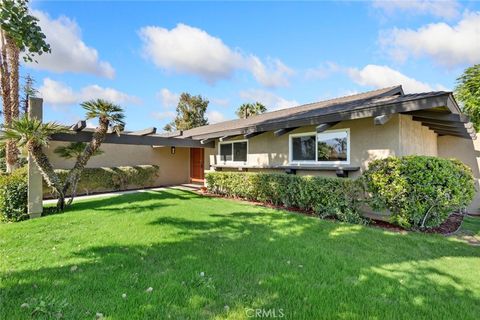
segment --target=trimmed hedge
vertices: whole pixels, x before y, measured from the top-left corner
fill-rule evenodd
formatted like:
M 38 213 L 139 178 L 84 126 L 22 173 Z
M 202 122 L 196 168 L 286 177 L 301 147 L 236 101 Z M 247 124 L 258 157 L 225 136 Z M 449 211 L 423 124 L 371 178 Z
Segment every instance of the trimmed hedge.
M 421 156 L 407 156 L 398 158 L 392 157 L 373 161 L 363 175 L 366 190 L 368 194 L 368 201 L 374 210 L 383 210 L 388 209 L 392 215 L 392 222 L 406 228 L 415 229 L 425 229 L 435 227 L 445 221 L 452 212 L 465 208 L 472 200 L 475 192 L 474 181 L 471 169 L 458 160 L 449 160 L 435 157 Z
M 16 170 L 11 174 L 4 174 L 0 175 L 0 220 L 7 221 L 19 221 L 28 219 L 27 206 L 27 192 L 28 188 L 27 175 L 27 167 L 23 167 Z
M 365 220 L 361 217 L 359 207 L 362 190 L 360 185 L 356 180 L 325 177 L 302 176 L 271 173 L 250 173 L 228 172 L 212 172 L 206 174 L 207 190 L 212 193 L 233 197 L 291 207 L 312 211 L 322 217 L 334 217 L 342 221 L 357 223 L 365 223 Z
M 158 175 L 159 166 L 153 165 L 142 165 L 140 166 L 127 166 L 107 168 L 85 168 L 82 173 L 77 189 L 77 194 L 89 194 L 99 192 L 117 191 L 138 188 L 151 187 L 155 186 L 155 181 Z M 69 171 L 70 170 L 58 169 L 55 170 L 62 180 L 64 181 Z M 44 195 L 52 197 L 51 190 L 48 186 L 44 185 Z

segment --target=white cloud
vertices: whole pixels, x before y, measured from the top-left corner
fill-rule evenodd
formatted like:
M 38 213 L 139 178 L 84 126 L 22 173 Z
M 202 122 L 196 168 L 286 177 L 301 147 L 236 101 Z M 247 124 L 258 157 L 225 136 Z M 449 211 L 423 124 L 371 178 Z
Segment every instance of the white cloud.
M 180 95 L 176 93 L 171 92 L 170 90 L 166 88 L 162 88 L 156 95 L 157 97 L 165 108 L 174 107 L 178 105 Z
M 212 84 L 222 79 L 228 79 L 238 70 L 248 70 L 258 82 L 265 86 L 270 87 L 284 86 L 288 85 L 288 79 L 294 72 L 278 59 L 268 60 L 268 67 L 257 56 L 244 54 L 227 46 L 220 38 L 212 36 L 203 30 L 183 24 L 179 24 L 171 30 L 155 26 L 148 26 L 140 29 L 139 33 L 143 43 L 143 52 L 146 58 L 150 60 L 158 67 L 165 70 L 179 73 L 195 75 Z
M 458 18 L 460 6 L 458 2 L 453 0 L 407 0 L 409 1 L 401 0 L 375 0 L 372 4 L 374 8 L 380 9 L 390 16 L 402 11 L 411 14 L 423 15 L 427 14 L 446 19 Z
M 428 84 L 407 76 L 398 71 L 386 66 L 374 65 L 367 65 L 362 69 L 352 68 L 348 69 L 347 73 L 354 82 L 363 86 L 370 86 L 376 88 L 382 88 L 397 85 L 402 85 L 404 90 L 406 93 L 425 92 L 436 90 L 447 90 L 444 86 L 438 85 L 432 86 Z
M 165 111 L 163 112 L 153 112 L 151 113 L 154 118 L 160 121 L 168 120 L 168 121 L 172 120 L 176 116 L 175 112 L 171 111 Z
M 208 111 L 206 115 L 210 124 L 212 124 L 224 121 L 226 120 L 226 118 L 222 113 L 212 110 L 214 111 Z
M 339 65 L 333 62 L 327 62 L 322 65 L 316 68 L 311 68 L 306 70 L 305 74 L 305 78 L 310 80 L 313 79 L 325 79 L 334 73 L 344 70 Z
M 480 12 L 466 13 L 456 26 L 452 26 L 443 22 L 429 24 L 416 30 L 395 28 L 381 33 L 380 43 L 390 54 L 397 61 L 405 61 L 409 56 L 418 57 L 430 57 L 440 64 L 448 67 L 461 66 L 468 64 L 476 64 L 480 62 Z
M 300 105 L 296 100 L 288 100 L 281 97 L 277 95 L 267 91 L 256 89 L 252 89 L 250 90 L 240 91 L 240 97 L 247 102 L 259 102 L 265 105 L 268 111 L 272 111 L 292 107 Z
M 281 62 L 279 59 L 269 59 L 267 67 L 259 58 L 251 55 L 248 68 L 250 69 L 253 75 L 258 82 L 267 87 L 284 87 L 289 85 L 288 78 L 294 74 L 294 71 Z
M 61 16 L 56 19 L 51 19 L 45 12 L 35 10 L 31 12 L 40 19 L 39 24 L 46 36 L 47 41 L 51 46 L 51 54 L 45 54 L 36 57 L 37 63 L 28 63 L 28 66 L 35 69 L 46 70 L 59 73 L 68 72 L 93 74 L 99 76 L 110 78 L 114 78 L 115 74 L 114 68 L 107 62 L 99 60 L 99 56 L 96 49 L 88 46 L 84 43 L 81 37 L 81 31 L 76 22 L 65 16 Z
M 215 98 L 211 98 L 210 101 L 212 104 L 224 107 L 228 107 L 230 103 L 230 101 L 229 99 Z
M 122 104 L 126 103 L 129 104 L 140 104 L 141 100 L 137 97 L 129 95 L 120 91 L 110 88 L 104 88 L 97 85 L 90 85 L 82 88 L 76 92 L 72 88 L 61 82 L 56 81 L 49 78 L 45 78 L 42 85 L 39 89 L 40 94 L 46 103 L 55 106 L 70 105 L 79 103 L 87 100 L 99 98 L 109 100 L 115 103 Z

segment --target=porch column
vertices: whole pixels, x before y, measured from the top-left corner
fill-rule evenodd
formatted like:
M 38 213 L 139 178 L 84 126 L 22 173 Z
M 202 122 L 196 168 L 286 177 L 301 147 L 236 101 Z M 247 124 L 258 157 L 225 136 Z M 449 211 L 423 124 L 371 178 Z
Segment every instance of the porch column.
M 30 154 L 28 156 L 28 213 L 31 218 L 35 218 L 40 217 L 43 211 L 43 179 L 39 170 L 37 166 L 34 162 Z M 39 98 L 29 98 L 28 117 L 32 119 L 37 119 L 41 121 L 43 117 L 43 100 Z

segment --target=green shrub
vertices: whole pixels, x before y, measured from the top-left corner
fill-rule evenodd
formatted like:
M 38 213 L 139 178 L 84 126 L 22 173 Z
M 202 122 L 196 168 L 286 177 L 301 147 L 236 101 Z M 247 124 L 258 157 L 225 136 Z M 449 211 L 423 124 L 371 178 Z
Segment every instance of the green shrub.
M 356 180 L 322 177 L 303 176 L 269 173 L 210 172 L 206 174 L 206 181 L 209 192 L 227 196 L 291 207 L 312 211 L 322 217 L 334 217 L 342 221 L 357 223 L 363 223 L 366 221 L 360 216 L 359 200 L 362 188 Z
M 27 206 L 27 191 L 28 187 L 27 176 L 27 168 L 23 167 L 14 171 L 12 174 L 4 174 L 0 175 L 0 219 L 6 221 L 18 221 L 28 219 Z
M 452 212 L 466 207 L 472 200 L 475 192 L 474 181 L 470 168 L 457 160 L 448 160 L 435 157 L 419 156 L 408 156 L 398 158 L 392 157 L 371 162 L 368 169 L 363 173 L 363 179 L 368 196 L 368 201 L 374 210 L 389 210 L 392 215 L 392 222 L 406 228 L 415 229 L 423 229 L 435 227 L 445 221 Z
M 153 187 L 158 174 L 159 167 L 155 165 L 144 165 L 140 166 L 127 166 L 107 168 L 85 168 L 82 173 L 77 189 L 77 194 L 89 194 L 97 192 L 102 192 L 124 190 L 135 188 Z M 62 180 L 64 181 L 69 171 L 70 170 L 58 169 L 55 170 Z M 48 194 L 51 190 L 44 184 L 44 193 L 48 196 L 53 196 L 53 194 Z

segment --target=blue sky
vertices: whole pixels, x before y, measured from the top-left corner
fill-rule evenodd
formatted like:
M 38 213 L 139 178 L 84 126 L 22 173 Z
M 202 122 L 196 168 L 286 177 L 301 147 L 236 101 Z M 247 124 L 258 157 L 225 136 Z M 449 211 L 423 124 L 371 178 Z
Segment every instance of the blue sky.
M 110 99 L 125 107 L 127 129 L 134 130 L 154 126 L 160 129 L 173 117 L 178 95 L 182 92 L 202 95 L 210 100 L 208 115 L 210 123 L 235 118 L 235 109 L 244 102 L 260 101 L 273 110 L 402 83 L 406 92 L 453 89 L 456 78 L 465 67 L 480 62 L 480 3 L 448 1 L 370 2 L 310 2 L 296 3 L 274 2 L 206 2 L 40 1 L 32 1 L 32 12 L 37 15 L 52 47 L 52 54 L 39 59 L 38 64 L 22 66 L 22 74 L 29 73 L 36 79 L 36 85 L 45 101 L 45 120 L 73 123 L 84 117 L 79 102 L 92 98 L 101 97 Z

